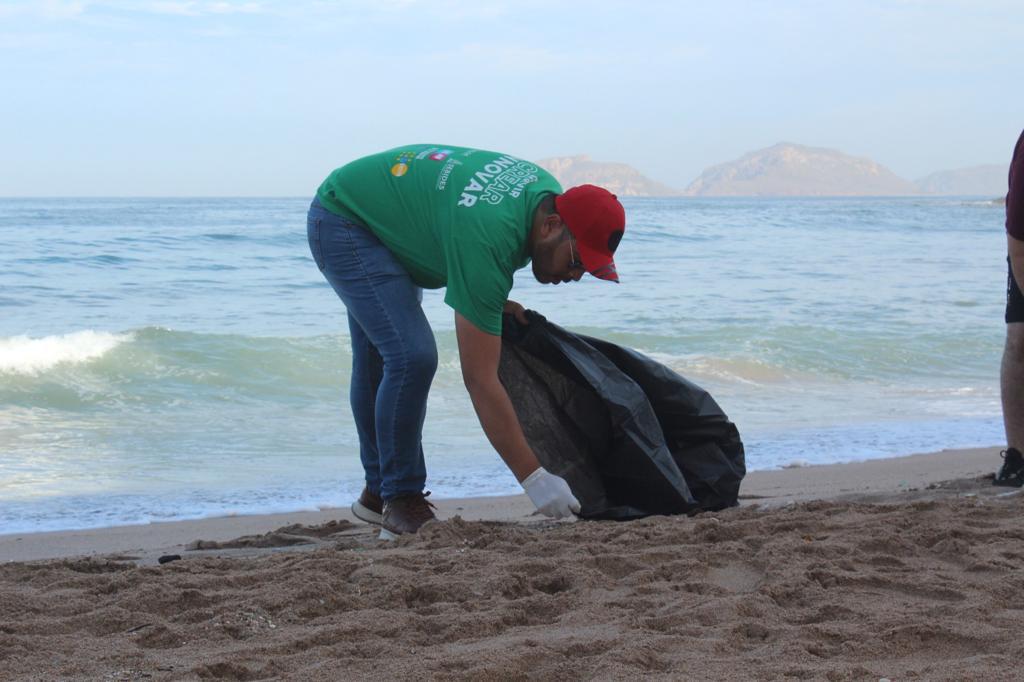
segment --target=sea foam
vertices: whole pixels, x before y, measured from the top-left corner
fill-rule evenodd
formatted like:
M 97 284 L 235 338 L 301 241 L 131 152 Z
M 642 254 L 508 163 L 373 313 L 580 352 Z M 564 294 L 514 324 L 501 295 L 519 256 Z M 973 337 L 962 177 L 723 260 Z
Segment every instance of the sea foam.
M 132 339 L 132 333 L 115 333 L 86 330 L 62 335 L 57 335 L 35 338 L 24 336 L 0 338 L 0 373 L 35 375 L 50 369 L 59 364 L 66 363 L 82 363 L 97 359 L 121 344 Z

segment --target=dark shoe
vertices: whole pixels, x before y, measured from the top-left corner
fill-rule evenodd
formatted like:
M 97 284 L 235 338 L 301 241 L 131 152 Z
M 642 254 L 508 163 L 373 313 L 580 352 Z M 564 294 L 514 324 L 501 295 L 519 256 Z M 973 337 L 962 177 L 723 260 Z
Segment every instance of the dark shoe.
M 382 527 L 380 535 L 380 539 L 391 540 L 396 539 L 398 535 L 416 533 L 422 525 L 436 518 L 433 511 L 434 506 L 425 499 L 429 492 L 404 495 L 384 502 Z
M 351 510 L 354 516 L 359 519 L 368 523 L 379 525 L 382 521 L 383 501 L 379 496 L 372 493 L 365 486 L 358 500 L 352 503 Z
M 993 485 L 1015 487 L 1022 487 L 1024 484 L 1024 457 L 1021 452 L 1014 448 L 1010 448 L 1000 453 L 1003 458 L 1003 463 L 993 479 Z

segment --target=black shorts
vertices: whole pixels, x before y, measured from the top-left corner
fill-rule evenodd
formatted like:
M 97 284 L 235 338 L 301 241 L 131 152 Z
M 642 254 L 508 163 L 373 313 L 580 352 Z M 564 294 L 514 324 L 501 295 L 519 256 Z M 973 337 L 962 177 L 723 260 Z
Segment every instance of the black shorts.
M 1007 324 L 1024 322 L 1024 297 L 1014 277 L 1013 271 L 1010 265 L 1010 260 L 1008 255 L 1007 303 L 1005 314 L 1005 321 Z

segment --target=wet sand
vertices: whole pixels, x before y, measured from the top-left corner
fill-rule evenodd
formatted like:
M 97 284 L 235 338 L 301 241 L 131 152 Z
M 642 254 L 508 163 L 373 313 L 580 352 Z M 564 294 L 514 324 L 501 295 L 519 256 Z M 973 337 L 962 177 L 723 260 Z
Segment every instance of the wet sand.
M 7 679 L 351 679 L 356 678 L 559 679 L 696 678 L 705 679 L 1010 679 L 1018 675 L 1017 632 L 1024 628 L 1024 607 L 1014 598 L 1024 567 L 1024 495 L 989 483 L 999 456 L 992 448 L 935 453 L 862 463 L 750 473 L 740 508 L 690 517 L 655 517 L 633 522 L 550 522 L 533 516 L 525 496 L 438 501 L 440 521 L 397 543 L 379 542 L 372 528 L 356 522 L 346 510 L 183 522 L 87 531 L 0 536 L 0 670 Z M 157 558 L 168 553 L 182 558 L 160 565 Z

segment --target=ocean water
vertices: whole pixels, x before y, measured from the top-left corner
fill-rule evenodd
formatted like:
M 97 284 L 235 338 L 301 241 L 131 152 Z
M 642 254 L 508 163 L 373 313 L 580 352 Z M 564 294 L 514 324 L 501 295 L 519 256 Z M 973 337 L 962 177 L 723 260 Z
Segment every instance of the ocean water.
M 347 505 L 362 487 L 356 435 L 346 404 L 350 357 L 344 310 L 307 253 L 304 198 L 276 199 L 1 199 L 0 219 L 0 533 L 64 529 Z M 518 274 L 512 297 L 562 326 L 637 348 L 708 389 L 738 426 L 746 444 L 750 469 L 859 460 L 953 447 L 999 444 L 1002 440 L 997 371 L 1004 337 L 1005 247 L 1002 205 L 970 197 L 881 199 L 627 199 L 628 231 L 617 256 L 622 285 L 592 280 L 554 287 L 534 283 L 527 269 Z M 485 439 L 461 383 L 451 310 L 443 304 L 443 291 L 426 291 L 423 304 L 436 332 L 440 357 L 424 437 L 431 490 L 443 497 L 511 493 L 520 489 Z

